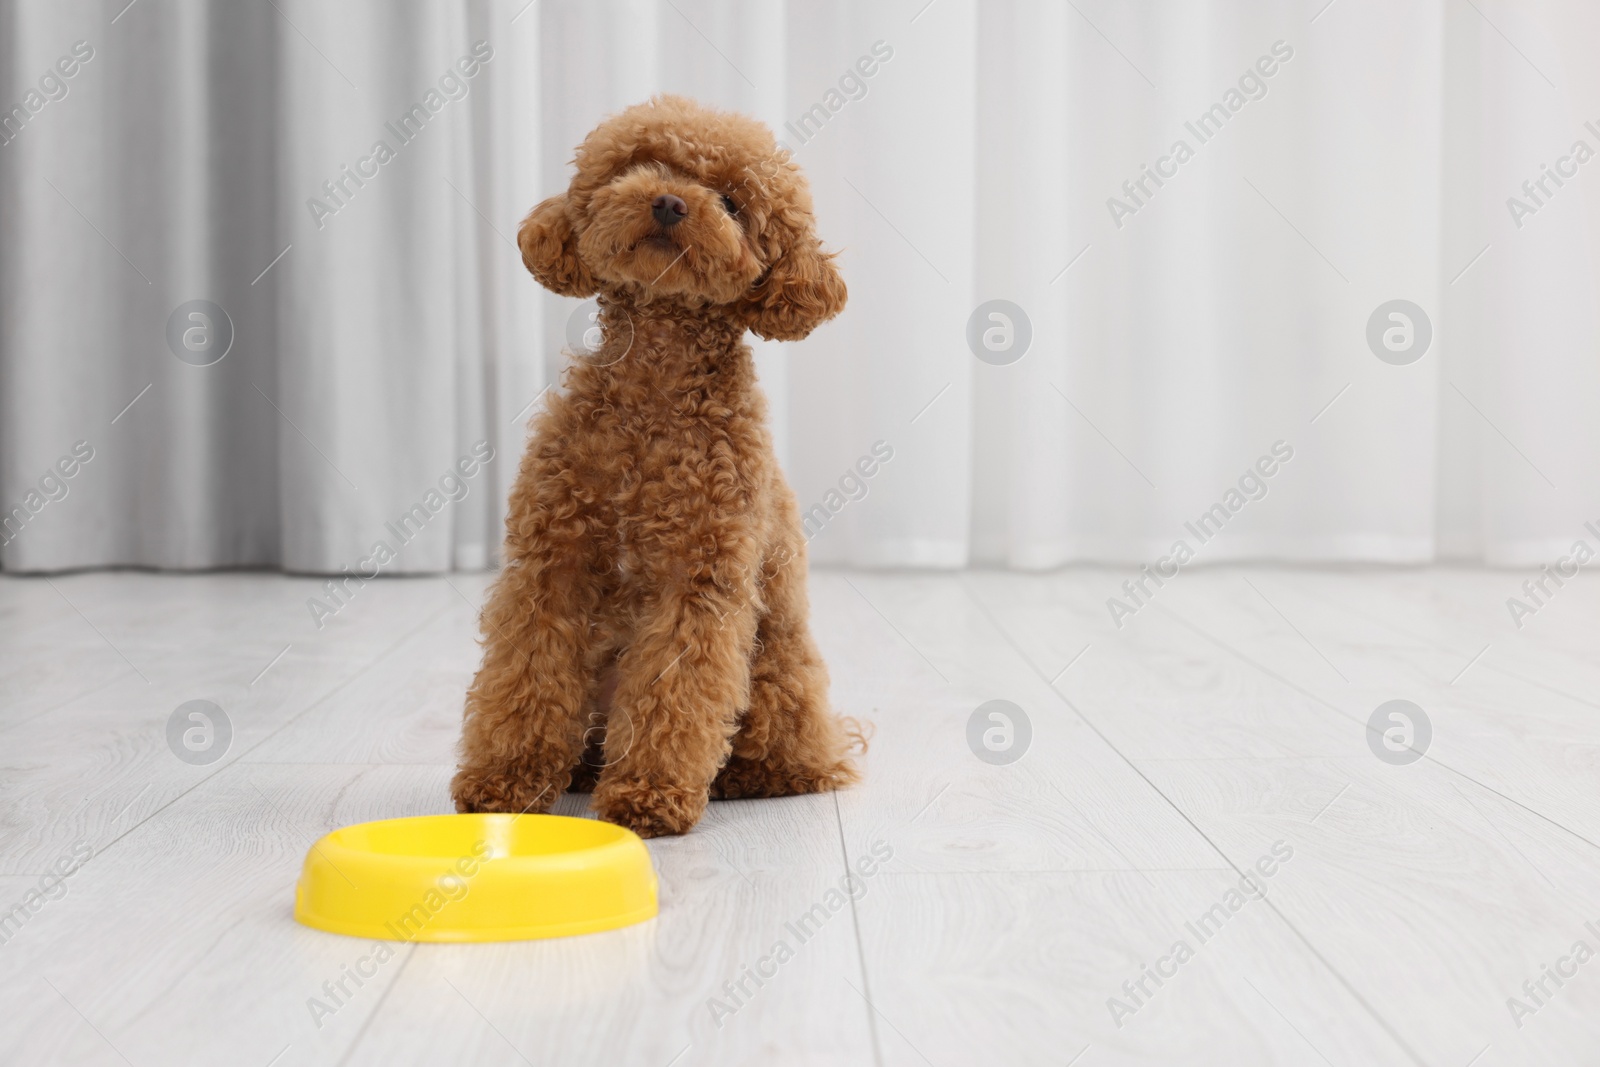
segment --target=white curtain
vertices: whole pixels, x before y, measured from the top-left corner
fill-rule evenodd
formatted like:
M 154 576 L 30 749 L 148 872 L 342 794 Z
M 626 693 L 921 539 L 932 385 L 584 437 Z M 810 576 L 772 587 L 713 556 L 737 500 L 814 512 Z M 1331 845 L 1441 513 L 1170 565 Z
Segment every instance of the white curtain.
M 540 185 L 538 19 L 492 3 L 143 2 L 132 5 L 26 0 L 1 6 L 5 105 L 23 104 L 0 149 L 0 499 L 6 569 L 42 570 L 126 564 L 178 568 L 273 564 L 300 571 L 425 571 L 488 564 L 529 403 L 545 382 L 536 357 L 538 309 L 514 248 L 515 222 Z M 43 78 L 50 92 L 36 113 L 26 103 Z M 85 54 L 69 78 L 54 64 Z
M 0 144 L 0 490 L 4 568 L 273 566 L 316 572 L 370 567 L 379 541 L 392 547 L 389 573 L 490 564 L 530 405 L 557 381 L 572 302 L 541 293 L 522 270 L 511 239 L 526 208 L 565 185 L 572 148 L 604 114 L 661 90 L 684 93 L 767 120 L 811 176 L 823 238 L 841 251 L 851 306 L 804 343 L 756 346 L 781 456 L 809 519 L 813 560 L 867 565 L 1049 567 L 1076 561 L 1153 562 L 1184 540 L 1198 559 L 1542 562 L 1561 557 L 1600 515 L 1600 364 L 1595 321 L 1600 162 L 1575 157 L 1600 150 L 1600 11 L 1581 0 L 1135 4 L 1096 0 L 735 3 L 729 0 L 212 4 L 146 0 L 131 6 L 22 0 L 0 7 L 0 108 L 22 107 Z M 969 347 L 969 318 L 1032 336 L 1022 357 Z M 1380 326 L 1432 334 L 1421 357 L 1368 344 L 1375 312 Z M 213 304 L 232 322 L 232 346 L 218 363 L 204 345 Z M 1406 300 L 1403 321 L 1379 309 Z

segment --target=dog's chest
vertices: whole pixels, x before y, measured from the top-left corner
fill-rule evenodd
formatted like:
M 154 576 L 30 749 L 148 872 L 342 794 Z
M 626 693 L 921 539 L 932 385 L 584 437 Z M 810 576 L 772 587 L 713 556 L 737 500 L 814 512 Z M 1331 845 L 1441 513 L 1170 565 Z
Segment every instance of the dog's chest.
M 589 395 L 583 398 L 584 449 L 598 460 L 593 469 L 600 490 L 618 510 L 618 520 L 640 520 L 660 515 L 669 497 L 687 508 L 698 498 L 716 495 L 758 463 L 763 440 L 759 402 L 751 395 L 743 375 L 726 373 L 714 355 L 674 351 L 671 339 L 641 335 L 625 362 L 591 381 Z
M 758 498 L 771 464 L 770 440 L 764 427 L 764 406 L 756 386 L 748 350 L 734 338 L 725 350 L 702 350 L 686 345 L 682 331 L 659 330 L 642 323 L 626 356 L 605 366 L 579 365 L 572 369 L 566 394 L 549 429 L 550 458 L 612 573 L 624 583 L 650 585 L 677 561 L 702 560 L 720 553 L 729 524 L 742 525 L 758 512 Z

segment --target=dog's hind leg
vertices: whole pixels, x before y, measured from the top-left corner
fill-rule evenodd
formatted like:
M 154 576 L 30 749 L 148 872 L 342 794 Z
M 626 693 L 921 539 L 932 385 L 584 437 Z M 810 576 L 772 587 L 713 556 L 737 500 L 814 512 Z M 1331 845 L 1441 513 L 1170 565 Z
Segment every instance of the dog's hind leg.
M 864 750 L 865 741 L 855 721 L 834 716 L 828 703 L 828 672 L 808 629 L 803 543 L 796 533 L 785 564 L 769 569 L 762 595 L 766 610 L 759 623 L 753 661 L 749 704 L 733 742 L 732 753 L 712 787 L 712 796 L 723 799 L 781 796 L 837 789 L 857 781 L 860 775 L 848 757 L 852 751 Z

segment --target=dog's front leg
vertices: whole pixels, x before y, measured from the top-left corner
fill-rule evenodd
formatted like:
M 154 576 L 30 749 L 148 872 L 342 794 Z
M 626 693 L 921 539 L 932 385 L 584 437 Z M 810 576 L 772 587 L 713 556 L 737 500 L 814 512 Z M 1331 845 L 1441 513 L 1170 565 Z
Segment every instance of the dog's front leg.
M 484 659 L 468 695 L 461 747 L 461 765 L 450 786 L 458 811 L 545 812 L 565 790 L 583 749 L 583 715 L 592 682 L 588 668 L 589 622 L 597 594 L 592 569 L 585 564 L 580 546 L 547 536 L 537 541 L 537 549 L 509 561 L 491 591 L 482 619 Z
M 619 683 L 606 732 L 604 768 L 594 792 L 594 806 L 602 818 L 629 827 L 644 837 L 685 833 L 697 822 L 706 807 L 710 786 L 727 758 L 740 711 L 749 702 L 750 652 L 756 626 L 753 584 L 748 579 L 695 585 L 665 594 L 622 658 Z

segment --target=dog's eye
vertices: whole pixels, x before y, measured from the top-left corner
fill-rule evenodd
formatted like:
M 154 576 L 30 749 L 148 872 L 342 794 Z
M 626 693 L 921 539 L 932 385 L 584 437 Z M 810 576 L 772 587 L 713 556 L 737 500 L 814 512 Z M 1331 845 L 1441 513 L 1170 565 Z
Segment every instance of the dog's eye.
M 728 194 L 722 194 L 721 199 L 722 204 L 730 216 L 737 216 L 739 212 L 739 206 L 736 200 Z

